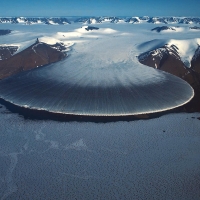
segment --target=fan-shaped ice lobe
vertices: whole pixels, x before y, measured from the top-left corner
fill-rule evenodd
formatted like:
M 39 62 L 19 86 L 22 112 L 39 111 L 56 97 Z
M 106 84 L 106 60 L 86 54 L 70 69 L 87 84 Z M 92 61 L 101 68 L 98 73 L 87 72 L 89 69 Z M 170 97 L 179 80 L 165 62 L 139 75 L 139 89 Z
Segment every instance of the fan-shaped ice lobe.
M 114 67 L 102 68 L 99 71 L 94 68 L 90 68 L 80 67 L 76 69 L 74 65 L 68 68 L 66 65 L 70 63 L 66 60 L 61 63 L 53 64 L 49 66 L 40 68 L 11 77 L 1 81 L 0 88 L 0 94 L 1 98 L 20 106 L 28 107 L 33 109 L 44 110 L 56 113 L 61 113 L 79 115 L 109 116 L 130 115 L 146 113 L 151 113 L 169 109 L 179 106 L 190 100 L 193 95 L 193 90 L 186 82 L 172 75 L 163 72 L 159 72 L 151 68 L 141 66 L 137 67 L 126 64 L 121 65 L 121 69 L 115 69 Z
M 102 39 L 89 40 L 83 43 L 79 43 L 74 46 L 70 56 L 60 62 L 25 72 L 19 74 L 0 81 L 0 97 L 14 104 L 21 106 L 28 107 L 33 109 L 44 110 L 56 113 L 61 113 L 79 115 L 109 116 L 130 115 L 146 113 L 151 113 L 170 109 L 181 105 L 189 101 L 193 95 L 193 89 L 183 80 L 167 73 L 147 67 L 140 64 L 135 56 L 132 42 L 132 37 L 111 37 L 105 37 Z

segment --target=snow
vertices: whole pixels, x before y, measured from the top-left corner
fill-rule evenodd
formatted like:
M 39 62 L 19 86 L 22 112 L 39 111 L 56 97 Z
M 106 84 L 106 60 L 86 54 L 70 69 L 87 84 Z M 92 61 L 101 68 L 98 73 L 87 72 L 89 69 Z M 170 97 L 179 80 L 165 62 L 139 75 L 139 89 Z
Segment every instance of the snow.
M 57 43 L 61 43 L 61 41 L 55 38 L 51 37 L 43 36 L 45 37 L 42 37 L 38 38 L 40 42 L 42 42 L 46 43 L 50 45 L 53 45 Z
M 31 41 L 27 41 L 25 42 L 12 44 L 12 45 L 17 46 L 18 46 L 18 50 L 14 53 L 14 55 L 24 50 L 30 46 L 35 43 L 35 40 L 29 40 Z
M 95 33 L 102 34 L 110 34 L 117 33 L 117 31 L 113 29 L 109 28 L 101 28 L 97 30 L 95 30 Z M 85 28 L 89 27 L 87 26 L 82 26 L 84 27 L 75 30 L 76 34 L 79 33 L 80 33 L 79 37 L 80 35 L 83 36 L 83 34 L 93 33 L 93 31 L 87 31 Z
M 104 20 L 101 22 L 111 22 L 112 20 L 112 19 L 108 17 L 107 19 L 106 17 L 102 19 Z
M 48 22 L 52 25 L 58 25 L 58 23 L 53 22 L 55 21 L 49 20 Z
M 17 21 L 20 23 L 25 23 L 24 18 L 22 17 L 18 18 L 17 17 Z
M 57 32 L 57 33 L 54 37 L 60 40 L 65 41 L 65 40 L 69 41 L 69 38 L 72 43 L 80 43 L 85 42 L 89 39 L 93 39 L 92 38 L 96 39 L 101 38 L 105 36 L 108 36 L 114 34 L 120 34 L 119 32 L 111 28 L 100 28 L 97 26 L 100 29 L 96 30 L 88 31 L 84 28 L 86 28 L 89 26 L 83 26 L 80 28 L 74 29 L 73 31 L 63 32 Z M 121 34 L 125 34 L 127 33 L 123 33 Z
M 194 55 L 196 50 L 197 50 L 199 43 L 200 45 L 199 41 L 200 41 L 199 39 L 180 40 L 172 40 L 174 39 L 167 41 L 168 46 L 175 45 L 177 48 L 178 46 L 178 52 L 180 56 L 182 61 L 184 62 L 187 67 L 190 67 L 190 64 L 192 59 Z
M 50 45 L 53 45 L 57 43 L 63 43 L 66 47 L 67 48 L 68 48 L 74 45 L 74 43 L 70 41 L 62 41 L 57 39 L 53 37 L 43 36 L 45 37 L 40 37 L 38 38 L 40 42 L 43 42 Z M 34 40 L 29 40 L 25 42 L 18 43 L 8 44 L 1 44 L 1 46 L 17 46 L 18 48 L 18 49 L 14 54 L 14 55 L 24 50 L 32 45 L 36 42 L 35 38 Z
M 97 23 L 96 19 L 92 19 L 91 22 L 93 24 Z

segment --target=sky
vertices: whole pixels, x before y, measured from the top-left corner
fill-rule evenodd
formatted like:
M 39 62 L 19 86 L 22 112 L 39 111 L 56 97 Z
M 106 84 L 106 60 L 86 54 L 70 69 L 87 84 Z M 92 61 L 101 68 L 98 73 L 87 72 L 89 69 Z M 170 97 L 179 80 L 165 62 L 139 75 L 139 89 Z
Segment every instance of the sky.
M 200 0 L 172 0 L 174 1 L 166 0 L 120 0 L 86 0 L 1 0 L 0 12 L 0 16 L 63 16 L 145 16 L 143 15 L 152 16 L 200 16 L 200 10 L 199 12 L 200 4 Z

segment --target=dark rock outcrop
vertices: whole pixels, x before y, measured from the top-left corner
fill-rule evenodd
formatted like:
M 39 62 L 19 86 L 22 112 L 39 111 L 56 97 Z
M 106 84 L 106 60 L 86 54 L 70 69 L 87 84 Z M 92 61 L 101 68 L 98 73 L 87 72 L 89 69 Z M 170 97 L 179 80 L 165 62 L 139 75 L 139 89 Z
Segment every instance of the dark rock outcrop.
M 89 31 L 92 30 L 90 31 L 94 30 L 98 30 L 99 28 L 98 27 L 88 26 L 89 27 L 85 28 L 85 30 Z
M 157 27 L 150 30 L 153 31 L 160 32 L 166 30 L 171 30 L 175 31 L 177 30 L 172 27 L 166 26 L 160 26 L 162 27 Z
M 200 30 L 200 27 L 194 26 L 195 27 L 190 27 L 190 29 L 195 30 Z

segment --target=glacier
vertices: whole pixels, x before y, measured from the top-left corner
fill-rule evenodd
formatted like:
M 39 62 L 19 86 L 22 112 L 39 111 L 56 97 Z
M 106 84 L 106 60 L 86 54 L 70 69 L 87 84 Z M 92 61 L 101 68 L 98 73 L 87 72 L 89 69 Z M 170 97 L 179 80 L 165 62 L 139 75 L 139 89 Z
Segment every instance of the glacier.
M 43 40 L 50 40 L 52 43 L 52 37 L 65 42 L 74 43 L 68 57 L 60 62 L 38 68 L 31 71 L 24 72 L 1 81 L 0 84 L 0 97 L 16 105 L 33 109 L 49 111 L 50 112 L 77 115 L 104 116 L 114 116 L 133 115 L 158 112 L 171 109 L 187 103 L 193 97 L 194 93 L 192 87 L 184 81 L 174 76 L 161 71 L 146 67 L 139 63 L 136 57 L 140 50 L 135 43 L 141 37 L 140 33 L 132 33 L 130 28 L 127 32 L 129 24 L 122 25 L 114 25 L 110 27 L 102 25 L 98 30 L 90 31 L 85 30 L 85 26 L 79 29 L 77 25 L 69 31 L 63 31 L 50 34 L 46 37 L 42 36 Z M 39 34 L 36 31 L 35 35 Z

